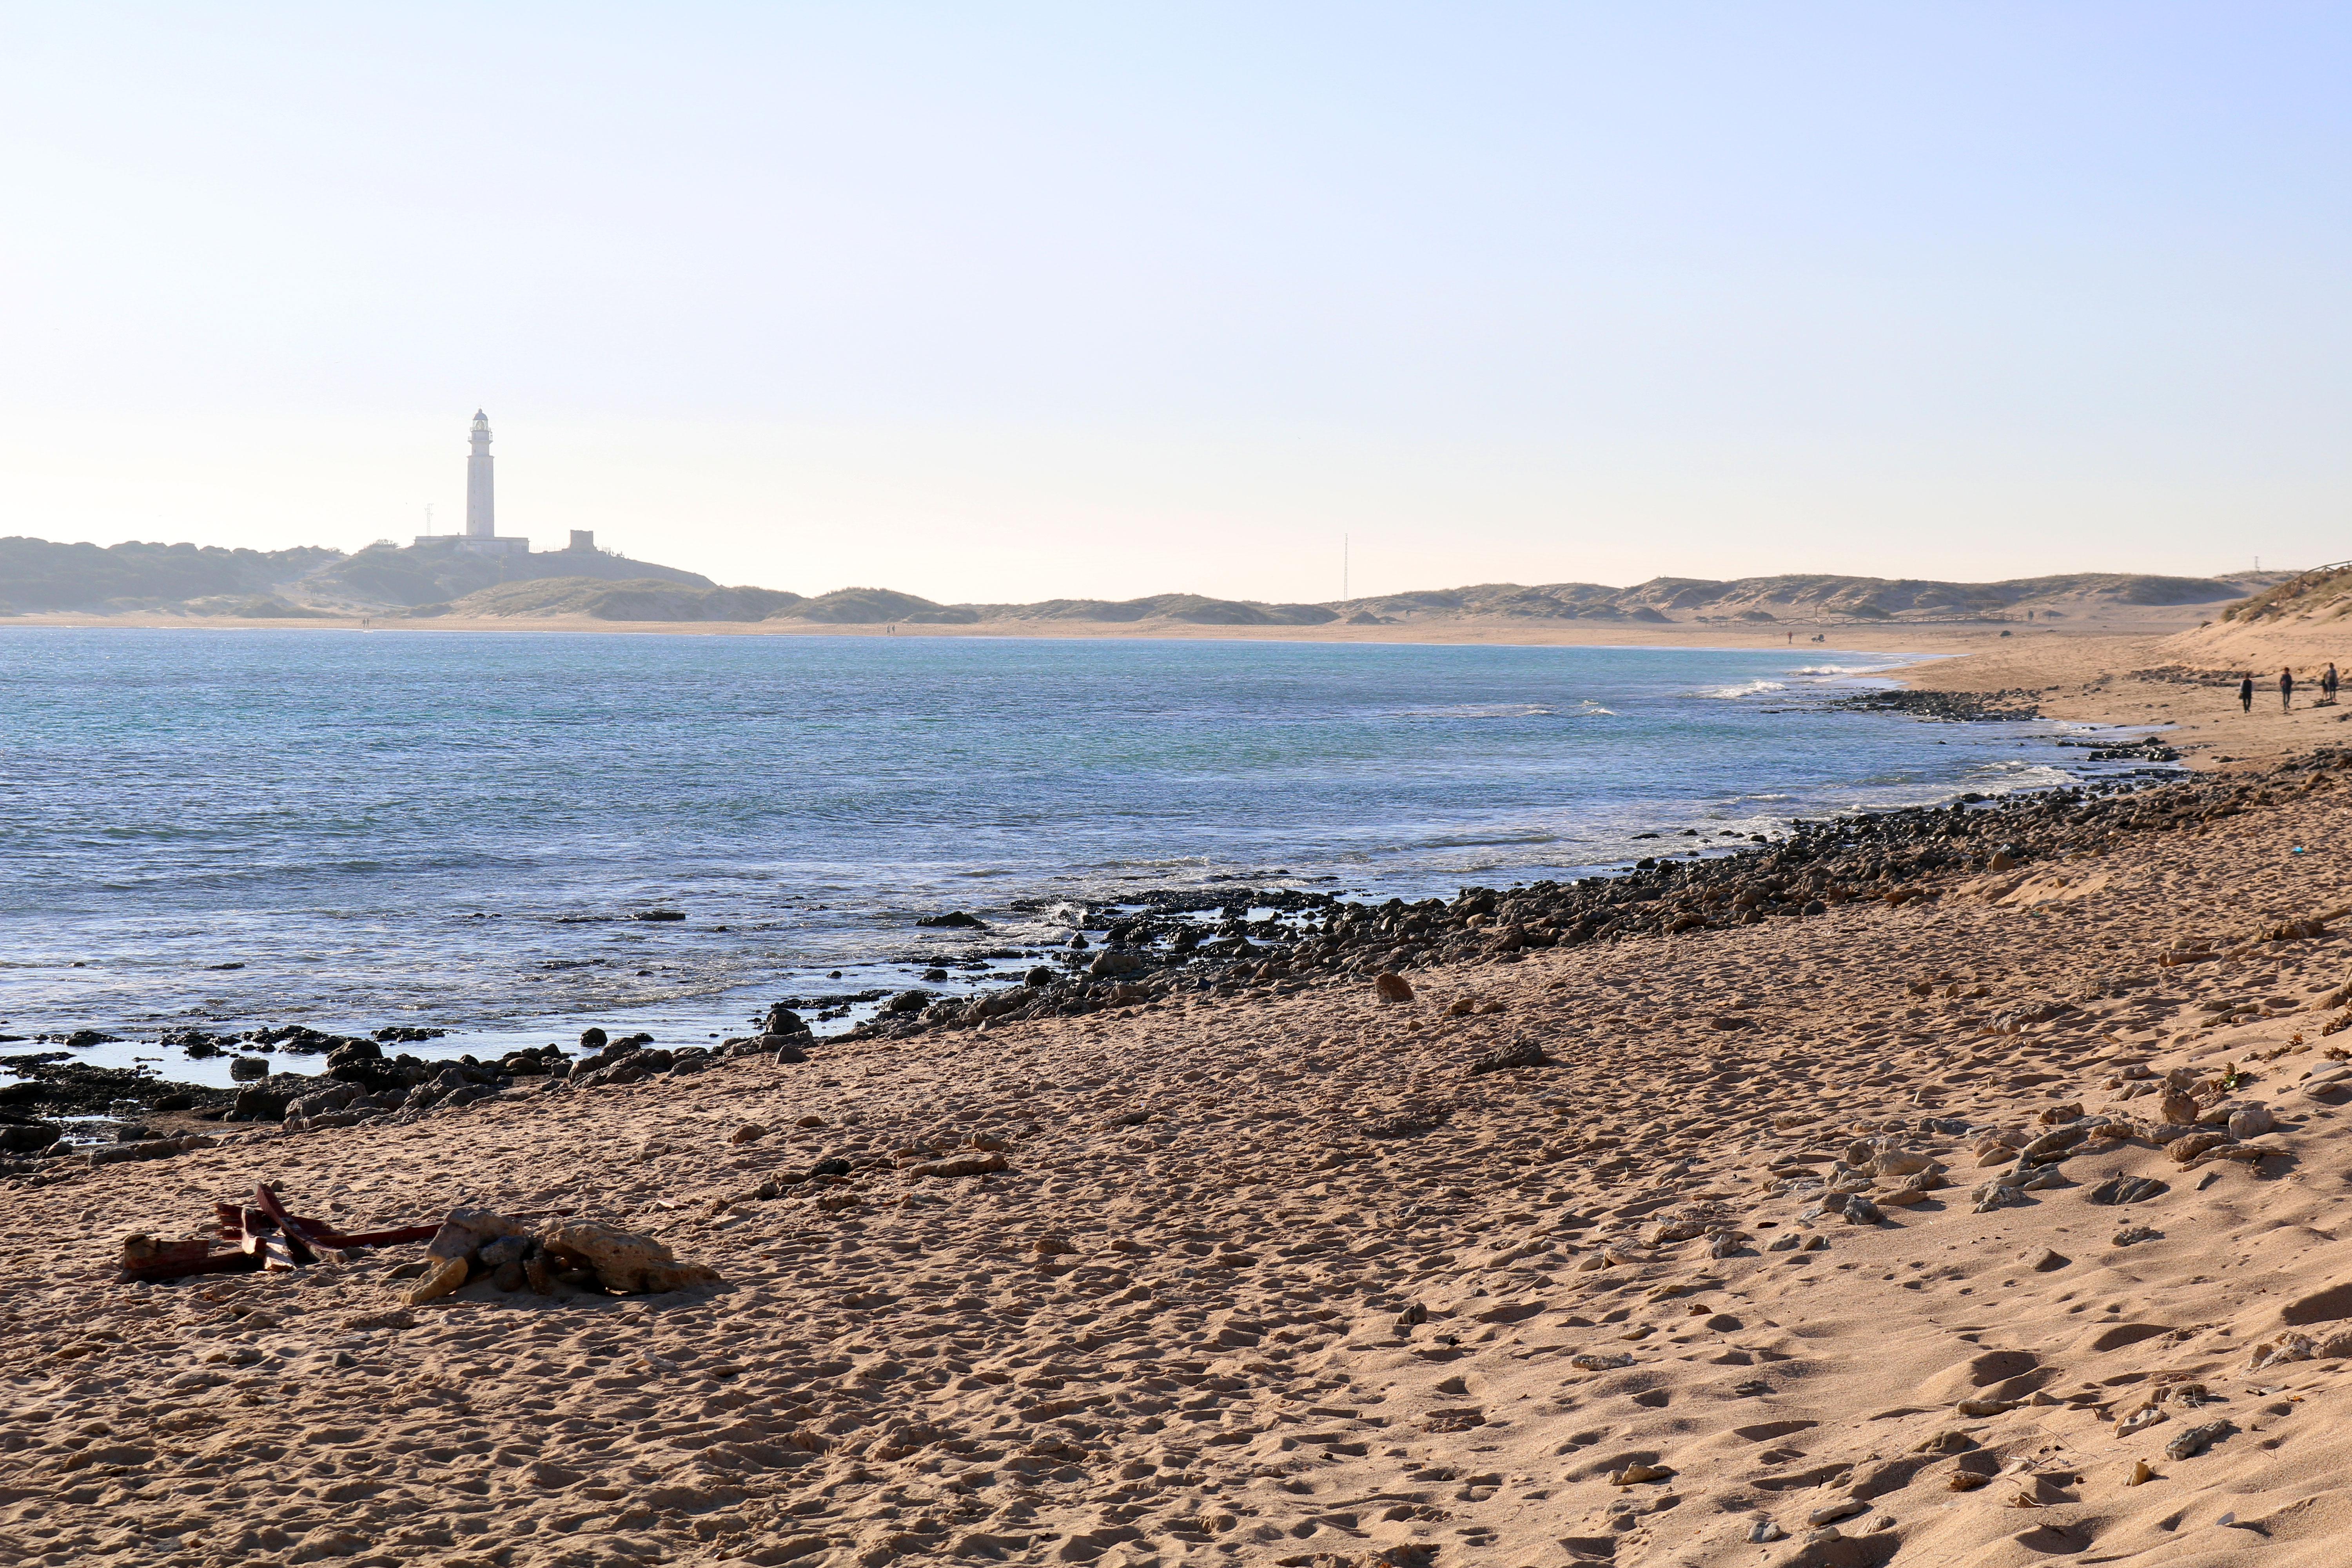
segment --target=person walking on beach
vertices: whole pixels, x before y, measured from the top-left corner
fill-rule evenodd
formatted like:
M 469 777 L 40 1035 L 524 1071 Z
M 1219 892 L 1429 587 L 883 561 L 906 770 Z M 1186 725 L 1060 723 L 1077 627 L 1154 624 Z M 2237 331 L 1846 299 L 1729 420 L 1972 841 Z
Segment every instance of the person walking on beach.
M 2331 706 L 2336 702 L 2339 681 L 2336 667 L 2331 662 L 2327 665 L 2321 680 L 2323 700 Z
M 2294 682 L 2291 668 L 2283 667 L 2278 682 L 2282 701 L 2282 711 L 2291 710 L 2291 703 Z
M 2239 693 L 2242 703 L 2242 710 L 2250 714 L 2252 702 L 2254 693 L 2254 681 L 2250 674 L 2242 679 Z

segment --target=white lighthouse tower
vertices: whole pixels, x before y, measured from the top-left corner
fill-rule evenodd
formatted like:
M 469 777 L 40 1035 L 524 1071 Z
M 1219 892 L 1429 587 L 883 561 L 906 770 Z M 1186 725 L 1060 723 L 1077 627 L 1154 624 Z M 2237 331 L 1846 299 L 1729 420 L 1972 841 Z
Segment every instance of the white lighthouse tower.
M 494 460 L 489 450 L 491 433 L 485 411 L 478 410 L 470 428 L 467 479 L 467 510 L 465 532 L 453 540 L 457 547 L 471 552 L 503 555 L 529 554 L 528 538 L 498 536 L 495 529 Z M 441 540 L 418 538 L 415 543 L 446 542 Z
M 470 448 L 467 465 L 466 539 L 488 540 L 495 538 L 493 458 L 489 451 L 491 434 L 485 412 L 478 409 L 470 429 Z

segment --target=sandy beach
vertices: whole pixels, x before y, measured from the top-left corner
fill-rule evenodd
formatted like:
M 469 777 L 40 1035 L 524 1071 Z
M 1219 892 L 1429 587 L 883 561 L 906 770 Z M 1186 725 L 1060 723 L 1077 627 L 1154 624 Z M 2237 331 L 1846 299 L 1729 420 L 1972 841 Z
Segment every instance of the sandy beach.
M 9 1562 L 880 1564 L 887 1562 L 1722 1564 L 2336 1563 L 2352 1331 L 2352 1146 L 2338 1107 L 2347 953 L 2324 921 L 2352 905 L 2352 823 L 2333 710 L 2239 715 L 2233 691 L 2130 677 L 2154 637 L 2050 635 L 1918 673 L 1950 690 L 2045 689 L 2055 715 L 2178 725 L 2221 782 L 2159 787 L 2027 865 L 1939 878 L 1928 898 L 1853 899 L 1805 917 L 1612 941 L 1413 972 L 1412 1002 L 1382 1002 L 1367 978 L 921 1037 L 818 1045 L 798 1064 L 737 1057 L 687 1080 L 509 1092 L 406 1126 L 329 1129 L 14 1181 L 7 1479 L 0 1544 Z M 111 1283 L 122 1236 L 185 1237 L 266 1180 L 296 1209 L 353 1230 L 484 1206 L 541 1226 L 591 1219 L 659 1238 L 722 1283 L 644 1296 L 504 1291 L 489 1278 L 415 1306 L 416 1245 L 278 1274 Z M 835 1158 L 848 1174 L 779 1184 Z
M 1337 643 L 1506 644 L 1529 646 L 1737 647 L 1796 647 L 1831 654 L 1948 656 L 1992 649 L 2006 641 L 2041 651 L 2116 638 L 2154 639 L 2195 629 L 2211 606 L 2129 606 L 2105 600 L 2087 600 L 2063 623 L 2008 624 L 1975 619 L 1861 623 L 1788 622 L 1479 619 L 1444 615 L 1411 617 L 1385 625 L 1220 626 L 1162 618 L 1127 622 L 1008 620 L 971 624 L 863 624 L 798 621 L 621 621 L 560 616 L 477 617 L 332 616 L 257 619 L 142 611 L 103 616 L 70 613 L 22 614 L 0 619 L 0 626 L 25 627 L 601 634 L 609 635 L 804 637 L 900 637 L 1147 640 L 1161 638 Z

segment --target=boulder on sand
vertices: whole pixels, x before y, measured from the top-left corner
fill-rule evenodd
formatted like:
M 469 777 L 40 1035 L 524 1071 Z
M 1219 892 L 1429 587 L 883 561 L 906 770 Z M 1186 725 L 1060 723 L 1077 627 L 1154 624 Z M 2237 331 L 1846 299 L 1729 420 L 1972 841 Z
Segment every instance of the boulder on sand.
M 606 1289 L 622 1293 L 654 1293 L 719 1282 L 719 1275 L 705 1266 L 680 1264 L 667 1246 L 651 1237 L 626 1232 L 596 1221 L 576 1221 L 557 1226 L 541 1234 L 541 1245 L 547 1253 L 568 1267 L 591 1268 Z

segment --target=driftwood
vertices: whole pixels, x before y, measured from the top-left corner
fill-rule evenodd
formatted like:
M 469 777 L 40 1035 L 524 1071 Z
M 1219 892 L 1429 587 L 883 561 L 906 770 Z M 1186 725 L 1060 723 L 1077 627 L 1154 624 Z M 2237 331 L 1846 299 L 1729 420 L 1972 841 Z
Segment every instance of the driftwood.
M 158 1241 L 143 1234 L 125 1238 L 120 1261 L 122 1280 L 161 1281 L 197 1275 L 254 1270 L 289 1271 L 316 1263 L 322 1254 L 428 1240 L 440 1226 L 426 1225 L 347 1235 L 325 1222 L 290 1214 L 269 1184 L 261 1184 L 250 1205 L 215 1203 L 218 1237 L 230 1250 L 215 1252 L 206 1240 Z
M 257 1187 L 255 1204 L 287 1233 L 299 1237 L 320 1251 L 382 1247 L 429 1239 L 440 1230 L 440 1225 L 432 1224 L 349 1235 L 339 1231 L 326 1222 L 289 1214 L 271 1186 L 265 1183 Z

